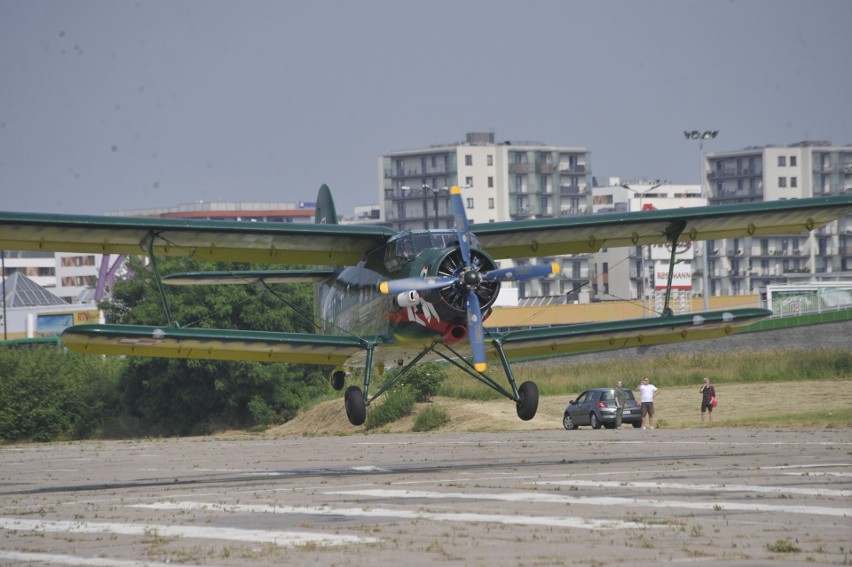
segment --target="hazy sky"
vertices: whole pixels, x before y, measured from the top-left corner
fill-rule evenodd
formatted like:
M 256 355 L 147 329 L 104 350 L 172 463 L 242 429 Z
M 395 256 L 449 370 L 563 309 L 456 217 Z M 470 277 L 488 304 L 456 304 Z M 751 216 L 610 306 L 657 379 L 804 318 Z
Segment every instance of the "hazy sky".
M 162 1 L 0 0 L 0 210 L 98 214 L 110 210 L 169 206 L 196 201 L 313 201 L 320 183 L 330 184 L 340 213 L 350 214 L 354 205 L 378 202 L 377 156 L 391 151 L 463 140 L 467 131 L 494 131 L 498 140 L 535 141 L 589 149 L 593 174 L 698 183 L 699 142 L 684 140 L 684 129 L 719 129 L 719 138 L 704 144 L 705 151 L 735 150 L 754 145 L 785 145 L 807 139 L 852 145 L 852 0 L 600 0 L 592 1 L 418 0 Z

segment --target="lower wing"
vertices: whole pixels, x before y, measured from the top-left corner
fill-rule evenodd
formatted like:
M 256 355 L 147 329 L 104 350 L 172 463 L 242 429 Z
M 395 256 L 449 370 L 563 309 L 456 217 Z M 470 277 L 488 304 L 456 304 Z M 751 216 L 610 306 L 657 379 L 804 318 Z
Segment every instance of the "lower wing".
M 78 325 L 67 328 L 62 334 L 62 344 L 72 351 L 91 354 L 197 359 L 292 363 L 341 366 L 352 356 L 366 349 L 366 341 L 355 337 L 238 330 L 163 327 L 128 325 Z
M 389 338 L 343 336 L 257 331 L 122 325 L 79 325 L 67 328 L 62 335 L 62 343 L 72 351 L 91 354 L 311 364 L 341 367 L 362 367 L 366 364 L 368 348 L 375 348 L 374 364 L 391 367 L 408 361 L 434 345 L 395 344 Z M 508 358 L 515 359 L 561 356 L 588 352 L 725 337 L 770 315 L 772 311 L 754 308 L 664 317 L 568 325 L 491 334 L 486 339 L 489 358 L 498 359 L 495 343 L 500 344 Z M 468 343 L 462 342 L 454 346 L 454 354 L 470 356 Z M 442 358 L 431 352 L 423 360 L 436 360 Z
M 500 342 L 507 356 L 513 359 L 577 354 L 589 352 L 718 338 L 730 335 L 771 315 L 771 310 L 752 308 L 690 314 L 673 316 L 556 326 L 545 328 L 513 331 L 492 335 L 492 339 Z

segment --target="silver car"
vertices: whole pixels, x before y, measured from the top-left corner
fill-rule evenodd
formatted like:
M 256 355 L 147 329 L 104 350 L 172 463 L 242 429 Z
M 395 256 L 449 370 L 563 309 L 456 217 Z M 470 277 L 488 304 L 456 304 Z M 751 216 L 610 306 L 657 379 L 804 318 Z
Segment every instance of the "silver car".
M 603 426 L 610 429 L 615 427 L 616 411 L 614 388 L 597 388 L 587 390 L 580 394 L 577 399 L 570 402 L 565 409 L 563 420 L 563 425 L 566 430 L 573 430 L 579 426 L 588 425 L 595 429 L 599 429 Z M 625 389 L 627 397 L 623 411 L 622 424 L 630 424 L 635 428 L 640 428 L 642 424 L 641 408 L 634 396 L 632 391 Z

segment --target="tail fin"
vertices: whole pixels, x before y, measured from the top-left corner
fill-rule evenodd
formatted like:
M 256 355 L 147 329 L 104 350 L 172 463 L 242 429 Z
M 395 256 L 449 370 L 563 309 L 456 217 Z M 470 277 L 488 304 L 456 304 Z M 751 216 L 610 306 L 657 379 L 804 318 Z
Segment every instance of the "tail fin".
M 329 188 L 325 183 L 320 187 L 318 195 L 315 212 L 315 224 L 338 224 L 336 211 L 333 199 Z

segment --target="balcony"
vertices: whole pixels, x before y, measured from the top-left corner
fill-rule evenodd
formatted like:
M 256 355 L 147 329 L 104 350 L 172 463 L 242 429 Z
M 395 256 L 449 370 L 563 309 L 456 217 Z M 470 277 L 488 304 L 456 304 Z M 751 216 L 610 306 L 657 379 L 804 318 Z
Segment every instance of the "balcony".
M 582 164 L 576 164 L 572 165 L 567 163 L 561 163 L 557 165 L 558 172 L 563 173 L 586 174 L 586 166 Z
M 533 170 L 529 163 L 513 163 L 509 165 L 509 173 L 516 174 L 522 174 L 529 173 Z
M 560 195 L 581 195 L 585 194 L 585 189 L 577 185 L 560 185 Z

